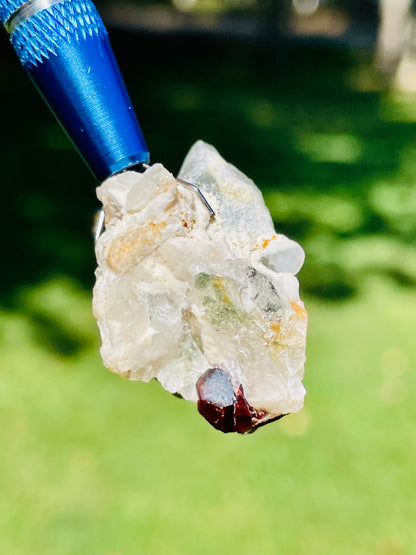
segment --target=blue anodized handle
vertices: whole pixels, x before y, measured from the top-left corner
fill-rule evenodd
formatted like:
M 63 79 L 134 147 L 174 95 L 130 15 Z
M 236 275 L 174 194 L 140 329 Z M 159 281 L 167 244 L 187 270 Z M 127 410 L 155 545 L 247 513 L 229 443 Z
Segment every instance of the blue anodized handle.
M 149 161 L 149 153 L 111 47 L 105 27 L 93 3 L 89 0 L 30 0 L 26 2 L 19 0 L 0 0 L 0 17 L 11 36 L 11 41 L 23 65 L 39 90 L 96 177 L 100 180 L 129 167 Z

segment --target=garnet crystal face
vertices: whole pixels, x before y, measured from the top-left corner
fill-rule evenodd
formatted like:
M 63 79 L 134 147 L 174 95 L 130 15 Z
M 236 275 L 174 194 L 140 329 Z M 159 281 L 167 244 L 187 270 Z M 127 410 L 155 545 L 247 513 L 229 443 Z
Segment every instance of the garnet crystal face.
M 227 372 L 219 368 L 213 368 L 206 371 L 198 380 L 196 385 L 198 396 L 198 401 L 197 405 L 200 413 L 213 427 L 225 433 L 234 432 L 244 434 L 253 432 L 257 428 L 272 420 L 275 420 L 285 415 L 276 416 L 271 418 L 265 411 L 259 411 L 250 405 L 244 395 L 243 387 L 241 384 L 235 385 Z
M 235 431 L 235 420 L 234 416 L 237 399 L 233 383 L 228 373 L 218 368 L 213 368 L 206 371 L 198 380 L 196 385 L 198 396 L 198 401 L 197 405 L 200 413 L 212 426 L 226 433 Z

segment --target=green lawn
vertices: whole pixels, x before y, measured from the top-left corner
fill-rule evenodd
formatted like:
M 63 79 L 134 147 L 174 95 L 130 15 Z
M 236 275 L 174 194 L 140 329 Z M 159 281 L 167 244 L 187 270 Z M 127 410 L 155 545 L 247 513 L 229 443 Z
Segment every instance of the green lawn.
M 54 324 L 62 335 L 76 336 L 81 328 L 89 345 L 67 359 L 38 337 L 39 330 L 27 315 L 18 311 L 1 314 L 0 331 L 7 339 L 0 352 L 2 372 L 1 388 L 0 469 L 2 492 L 0 503 L 1 552 L 11 554 L 177 554 L 255 553 L 332 554 L 412 554 L 416 552 L 416 516 L 414 466 L 416 453 L 415 418 L 414 334 L 416 291 L 398 289 L 376 278 L 355 300 L 339 305 L 308 299 L 310 327 L 306 383 L 308 391 L 305 410 L 247 436 L 223 435 L 210 427 L 198 414 L 194 406 L 169 395 L 157 384 L 127 383 L 102 368 L 97 351 L 98 342 L 88 294 L 62 279 L 25 293 L 25 302 Z M 48 311 L 49 300 L 63 309 L 59 316 Z
M 6 209 L 2 223 L 9 239 L 4 244 L 0 320 L 0 552 L 9 555 L 263 554 L 302 555 L 413 555 L 416 551 L 416 416 L 415 393 L 416 261 L 414 233 L 416 229 L 416 101 L 378 91 L 365 57 L 318 48 L 288 48 L 274 58 L 255 45 L 175 43 L 115 34 L 115 44 L 154 157 L 176 171 L 189 145 L 199 137 L 211 142 L 261 186 L 278 228 L 302 242 L 308 258 L 300 278 L 310 318 L 305 384 L 308 391 L 304 410 L 247 436 L 224 435 L 211 428 L 198 414 L 195 406 L 170 396 L 157 384 L 127 383 L 103 368 L 98 354 L 99 338 L 90 310 L 93 258 L 89 224 L 95 206 L 93 182 L 11 58 L 4 61 L 9 73 L 0 72 L 0 99 L 7 107 L 0 147 Z M 131 49 L 148 43 L 149 68 L 144 75 L 134 70 L 122 43 Z

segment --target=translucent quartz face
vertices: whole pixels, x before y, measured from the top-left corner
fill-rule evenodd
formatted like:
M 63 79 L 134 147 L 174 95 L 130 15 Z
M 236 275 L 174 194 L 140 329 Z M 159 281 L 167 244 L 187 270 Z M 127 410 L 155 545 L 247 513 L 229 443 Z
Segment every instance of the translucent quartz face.
M 102 339 L 101 352 L 105 366 L 128 379 L 148 381 L 155 377 L 166 389 L 198 404 L 202 415 L 205 408 L 213 405 L 220 421 L 222 408 L 227 407 L 227 429 L 219 424 L 214 426 L 225 431 L 249 431 L 269 420 L 302 409 L 305 391 L 302 382 L 305 354 L 307 315 L 299 295 L 297 273 L 305 260 L 303 250 L 297 243 L 275 232 L 271 218 L 259 190 L 252 181 L 223 159 L 213 147 L 199 141 L 192 147 L 185 160 L 179 177 L 198 186 L 216 213 L 214 219 L 193 188 L 180 183 L 160 164 L 155 164 L 143 173 L 125 172 L 107 180 L 96 190 L 106 212 L 106 228 L 96 246 L 98 264 L 94 294 L 94 314 L 98 321 Z

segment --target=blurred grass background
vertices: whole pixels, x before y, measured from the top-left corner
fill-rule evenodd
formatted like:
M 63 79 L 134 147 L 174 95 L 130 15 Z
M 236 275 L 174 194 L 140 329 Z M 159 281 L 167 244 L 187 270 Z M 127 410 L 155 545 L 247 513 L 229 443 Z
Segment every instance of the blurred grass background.
M 96 203 L 93 180 L 28 82 L 3 35 L 1 41 L 0 99 L 3 110 L 0 150 L 2 174 L 2 253 L 0 331 L 0 552 L 10 554 L 108 555 L 163 554 L 367 554 L 396 555 L 416 553 L 415 400 L 416 256 L 415 252 L 416 98 L 382 88 L 373 67 L 371 51 L 352 45 L 306 40 L 240 40 L 192 33 L 177 36 L 112 28 L 112 42 L 155 161 L 177 171 L 190 145 L 199 137 L 215 145 L 226 158 L 252 177 L 262 189 L 278 229 L 303 243 L 307 261 L 299 277 L 310 317 L 305 409 L 246 437 L 219 434 L 198 415 L 195 407 L 166 394 L 158 384 L 125 383 L 103 367 L 99 357 L 99 338 L 90 308 L 95 263 L 90 230 Z M 145 51 L 145 67 L 138 63 Z

